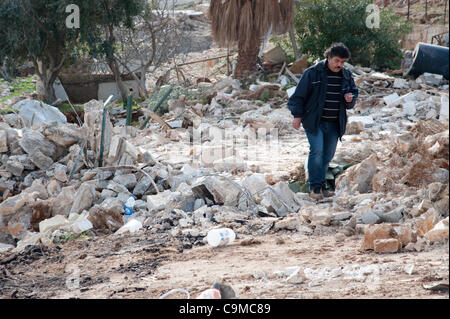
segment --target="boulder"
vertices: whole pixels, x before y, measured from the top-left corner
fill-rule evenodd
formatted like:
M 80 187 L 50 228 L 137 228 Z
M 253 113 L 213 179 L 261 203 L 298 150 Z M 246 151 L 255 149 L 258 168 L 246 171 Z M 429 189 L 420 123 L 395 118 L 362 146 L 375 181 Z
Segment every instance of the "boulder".
M 63 124 L 67 123 L 67 118 L 55 107 L 36 100 L 31 100 L 27 99 L 19 102 L 12 107 L 20 112 L 17 113 L 24 119 L 28 126 L 33 126 L 33 124 L 38 123 L 44 124 L 45 123 L 54 123 Z

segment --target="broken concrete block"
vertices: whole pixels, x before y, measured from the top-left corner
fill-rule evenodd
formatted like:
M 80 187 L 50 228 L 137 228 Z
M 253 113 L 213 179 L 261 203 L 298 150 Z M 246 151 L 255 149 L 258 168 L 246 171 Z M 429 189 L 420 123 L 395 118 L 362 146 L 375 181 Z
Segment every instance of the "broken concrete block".
M 280 201 L 280 196 L 276 193 L 275 193 L 273 189 L 268 189 L 261 193 L 260 198 L 261 196 L 260 205 L 261 205 L 266 208 L 269 213 L 275 213 L 277 216 L 282 217 L 286 216 L 288 212 L 288 208 L 284 205 L 282 201 Z
M 416 103 L 414 102 L 407 102 L 403 104 L 402 105 L 403 111 L 403 115 L 406 116 L 413 116 L 415 115 L 417 111 L 416 107 Z
M 71 146 L 80 142 L 83 138 L 83 131 L 77 125 L 73 124 L 66 124 L 62 125 L 46 125 L 43 131 L 44 136 L 49 140 L 58 145 L 65 148 L 69 148 Z
M 29 154 L 29 157 L 32 162 L 39 168 L 42 170 L 47 170 L 53 163 L 53 162 L 52 158 L 45 155 L 39 150 L 35 150 L 32 154 Z
M 439 221 L 439 215 L 437 211 L 433 208 L 431 208 L 419 218 L 416 222 L 417 235 L 421 237 L 425 236 L 425 234 L 433 228 Z
M 229 181 L 229 180 L 222 177 L 213 177 L 209 176 L 207 177 L 202 177 L 196 180 L 192 185 L 192 190 L 196 198 L 200 198 L 212 200 L 215 204 L 219 205 L 232 206 L 237 206 L 241 193 L 241 189 L 237 186 Z
M 39 195 L 36 193 L 31 193 L 23 192 L 18 195 L 11 197 L 9 197 L 0 204 L 0 217 L 0 233 L 3 227 L 2 223 L 7 222 L 5 219 L 6 216 L 14 214 L 27 204 L 32 204 Z
M 67 171 L 67 167 L 61 167 L 63 166 L 62 164 L 60 168 L 59 166 L 56 170 L 55 168 L 54 177 L 55 179 L 63 183 L 69 182 L 68 181 L 68 177 L 66 173 Z
M 105 188 L 113 191 L 118 194 L 121 193 L 128 193 L 128 189 L 123 185 L 117 183 L 113 181 L 103 181 L 106 182 Z
M 422 78 L 425 82 L 425 84 L 433 86 L 439 86 L 443 79 L 443 75 L 430 73 L 425 72 L 419 77 Z
M 276 231 L 283 230 L 297 230 L 297 229 L 299 226 L 299 222 L 297 217 L 287 217 L 285 218 L 280 220 L 274 223 L 273 229 Z
M 365 229 L 364 238 L 361 248 L 363 250 L 374 249 L 374 241 L 378 239 L 390 239 L 392 238 L 397 239 L 398 236 L 394 228 L 391 224 L 386 224 L 382 223 L 384 224 L 370 225 Z
M 394 229 L 398 235 L 398 239 L 401 243 L 403 247 L 407 246 L 408 244 L 412 242 L 416 242 L 417 238 L 416 234 L 412 229 L 411 225 L 405 225 L 394 225 Z
M 449 240 L 449 216 L 438 223 L 430 230 L 425 234 L 425 238 L 430 242 L 433 243 L 438 241 Z
M 256 173 L 251 175 L 244 178 L 241 183 L 242 186 L 248 189 L 258 202 L 257 198 L 258 199 L 260 194 L 256 194 L 259 192 L 263 190 L 269 186 L 266 182 L 265 176 L 262 174 Z
M 61 191 L 53 201 L 52 210 L 52 216 L 59 215 L 69 216 L 72 207 L 74 203 L 75 198 L 75 194 L 77 194 L 76 190 L 74 186 L 69 186 L 68 187 L 64 187 Z
M 335 221 L 343 221 L 351 218 L 354 215 L 350 212 L 339 212 L 337 213 L 333 213 L 332 216 L 332 220 Z
M 82 217 L 75 221 L 71 226 L 71 232 L 73 232 L 75 234 L 80 234 L 93 228 L 93 224 L 85 217 Z
M 53 157 L 56 153 L 56 145 L 46 139 L 44 135 L 43 135 L 37 131 L 30 129 L 26 129 L 22 137 L 19 141 L 20 146 L 27 154 L 32 155 L 39 151 L 44 155 L 48 157 Z
M 376 239 L 373 244 L 374 246 L 374 251 L 378 253 L 393 253 L 398 252 L 401 248 L 401 244 L 398 239 L 390 238 L 392 239 Z
M 143 164 L 144 162 L 146 165 L 153 166 L 156 164 L 156 161 L 151 154 L 152 153 L 146 152 L 145 151 L 142 155 Z
M 113 209 L 108 209 L 98 206 L 100 205 L 94 205 L 89 211 L 88 219 L 93 225 L 94 229 L 103 231 L 114 232 L 118 230 L 119 228 L 123 226 L 123 214 Z
M 143 196 L 149 189 L 152 184 L 149 178 L 145 176 L 143 176 L 136 185 L 132 193 L 136 196 Z
M 125 140 L 124 143 L 124 151 L 136 162 L 141 162 L 142 160 L 142 153 L 132 144 Z
M 291 212 L 297 212 L 300 207 L 297 202 L 295 193 L 290 189 L 287 183 L 283 182 L 280 182 L 273 186 L 273 190 L 279 195 L 284 204 L 286 204 Z
M 321 210 L 313 213 L 311 217 L 311 225 L 314 226 L 319 225 L 328 226 L 330 223 L 332 219 L 332 213 L 327 210 Z
M 15 176 L 20 177 L 22 174 L 24 170 L 24 166 L 19 162 L 13 161 L 8 161 L 6 164 L 6 170 L 11 173 Z
M 229 157 L 215 160 L 213 163 L 213 167 L 218 171 L 233 171 L 244 172 L 247 170 L 247 166 L 246 162 L 239 158 L 235 156 L 231 156 L 233 157 Z
M 433 207 L 433 205 L 431 201 L 427 199 L 424 199 L 418 206 L 413 208 L 410 213 L 413 217 L 417 217 L 421 215 L 427 211 L 429 209 Z
M 57 215 L 57 216 L 47 219 L 39 223 L 39 232 L 42 233 L 51 232 L 57 229 L 65 226 L 69 224 L 69 222 L 66 217 L 65 217 L 61 215 Z
M 113 191 L 108 189 L 103 189 L 100 195 L 100 196 L 102 199 L 106 199 L 110 197 L 116 197 L 117 195 L 118 194 Z
M 135 187 L 137 183 L 136 176 L 133 174 L 126 174 L 122 175 L 119 175 L 114 177 L 113 181 L 125 187 L 129 190 Z
M 362 215 L 362 222 L 365 224 L 369 224 L 367 225 L 373 224 L 377 224 L 381 222 L 381 220 L 379 216 L 373 212 L 372 211 L 368 211 Z
M 395 101 L 399 99 L 399 95 L 397 93 L 393 93 L 393 94 L 383 97 L 383 99 L 386 105 L 389 105 Z
M 94 201 L 96 194 L 96 193 L 95 189 L 93 185 L 86 182 L 81 185 L 76 194 L 73 203 L 70 213 L 76 213 L 80 214 L 84 209 L 89 210 L 91 207 Z
M 115 235 L 119 235 L 121 234 L 128 233 L 132 234 L 140 230 L 143 226 L 141 222 L 135 219 L 132 219 L 129 221 L 123 226 L 118 230 L 115 233 Z
M 336 181 L 336 189 L 345 191 L 346 190 L 352 193 L 358 192 L 362 194 L 363 193 L 367 193 L 371 190 L 372 186 L 372 180 L 376 172 L 378 159 L 376 154 L 372 154 L 371 156 L 360 163 L 347 169 L 344 173 L 340 175 Z
M 407 80 L 402 78 L 395 78 L 393 85 L 393 88 L 401 89 L 404 88 L 407 83 Z
M 393 223 L 398 223 L 401 219 L 403 216 L 403 211 L 404 211 L 406 207 L 405 206 L 401 206 L 389 212 L 382 214 L 381 217 L 382 222 Z

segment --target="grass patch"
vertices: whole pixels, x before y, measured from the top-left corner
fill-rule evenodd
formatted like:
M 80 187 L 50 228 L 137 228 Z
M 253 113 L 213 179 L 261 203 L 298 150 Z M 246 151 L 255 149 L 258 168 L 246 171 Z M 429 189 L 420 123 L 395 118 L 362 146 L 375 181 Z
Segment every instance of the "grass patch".
M 73 110 L 70 104 L 66 102 L 58 106 L 58 108 L 62 113 L 73 112 Z M 78 112 L 79 111 L 84 111 L 84 109 L 82 105 L 73 105 L 74 109 Z
M 0 104 L 4 103 L 8 100 L 14 97 L 17 97 L 22 95 L 25 93 L 31 93 L 35 92 L 36 88 L 36 85 L 35 80 L 32 76 L 28 78 L 21 78 L 15 79 L 10 83 L 4 80 L 0 80 L 0 84 L 2 84 L 7 83 L 10 89 L 10 94 L 7 96 L 0 99 Z

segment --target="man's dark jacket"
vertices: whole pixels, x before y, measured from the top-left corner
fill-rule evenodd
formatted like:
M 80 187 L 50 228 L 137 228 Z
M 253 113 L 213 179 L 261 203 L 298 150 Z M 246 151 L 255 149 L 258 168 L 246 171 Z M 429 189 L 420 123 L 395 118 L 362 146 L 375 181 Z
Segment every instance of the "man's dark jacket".
M 288 102 L 288 107 L 294 118 L 301 118 L 304 129 L 309 133 L 316 134 L 318 126 L 320 122 L 325 104 L 328 81 L 326 60 L 323 60 L 315 65 L 305 70 L 296 89 L 294 94 L 290 98 Z M 346 109 L 350 109 L 354 107 L 358 96 L 358 89 L 355 84 L 351 72 L 343 67 L 342 72 L 343 77 L 341 91 L 341 100 L 339 116 L 339 138 L 341 139 L 345 133 L 347 122 L 347 118 Z M 347 93 L 353 93 L 353 101 L 349 103 L 345 102 L 344 96 Z

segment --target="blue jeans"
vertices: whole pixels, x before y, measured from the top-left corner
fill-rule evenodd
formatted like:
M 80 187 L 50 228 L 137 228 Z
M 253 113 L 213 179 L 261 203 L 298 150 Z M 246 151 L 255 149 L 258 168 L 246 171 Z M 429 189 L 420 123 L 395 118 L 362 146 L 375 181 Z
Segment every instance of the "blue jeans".
M 314 190 L 315 188 L 325 186 L 325 179 L 329 164 L 333 158 L 335 154 L 339 137 L 339 126 L 338 122 L 327 122 L 321 121 L 315 135 L 307 132 L 306 133 L 310 146 L 310 153 L 308 159 L 308 169 L 310 190 Z

